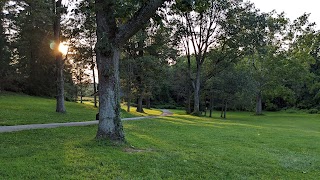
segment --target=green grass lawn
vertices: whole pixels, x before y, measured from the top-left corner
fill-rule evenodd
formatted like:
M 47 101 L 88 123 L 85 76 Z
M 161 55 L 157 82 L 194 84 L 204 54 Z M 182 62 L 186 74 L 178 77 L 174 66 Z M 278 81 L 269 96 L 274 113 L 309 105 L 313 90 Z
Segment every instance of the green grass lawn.
M 163 117 L 155 119 L 147 119 L 136 121 L 124 121 L 124 127 L 128 144 L 124 145 L 111 145 L 107 142 L 93 140 L 98 127 L 94 126 L 82 127 L 65 127 L 53 129 L 33 130 L 0 134 L 0 179 L 134 179 L 300 179 L 320 179 L 320 115 L 276 113 L 268 113 L 264 116 L 254 116 L 250 113 L 242 112 L 229 112 L 227 121 L 218 118 L 219 113 L 215 111 L 214 118 L 188 116 L 175 114 L 171 117 Z
M 20 94 L 6 92 L 2 92 L 0 95 L 0 125 L 7 125 L 30 124 L 37 124 L 50 123 L 67 122 L 90 121 L 95 119 L 98 109 L 93 107 L 93 104 L 83 104 L 72 102 L 65 102 L 67 113 L 63 114 L 57 113 L 55 112 L 56 106 L 56 100 L 54 99 L 37 97 Z M 123 118 L 140 116 L 153 115 L 161 114 L 161 112 L 156 110 L 146 110 L 146 113 L 136 113 L 134 109 L 132 109 L 132 113 L 128 113 L 124 110 L 121 111 L 121 117 Z

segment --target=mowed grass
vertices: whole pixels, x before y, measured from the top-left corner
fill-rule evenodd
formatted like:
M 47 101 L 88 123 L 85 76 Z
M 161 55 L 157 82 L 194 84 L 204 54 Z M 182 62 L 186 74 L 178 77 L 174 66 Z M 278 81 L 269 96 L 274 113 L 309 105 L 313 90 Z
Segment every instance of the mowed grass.
M 56 100 L 54 99 L 37 97 L 20 94 L 6 92 L 2 92 L 0 95 L 0 125 L 10 125 L 33 124 L 56 123 L 67 122 L 71 122 L 88 121 L 95 120 L 96 114 L 98 111 L 98 109 L 93 107 L 93 104 L 84 104 L 72 102 L 65 102 L 67 113 L 63 114 L 55 112 L 56 106 Z M 121 113 L 121 117 L 123 118 L 141 116 L 141 114 L 132 112 L 133 113 L 128 113 L 122 109 Z M 144 115 L 153 115 L 156 113 L 161 114 L 161 112 L 156 110 L 148 110 Z
M 225 120 L 218 118 L 218 112 L 214 112 L 217 117 L 211 118 L 175 114 L 174 116 L 123 122 L 128 144 L 120 145 L 112 145 L 108 142 L 93 140 L 98 127 L 94 126 L 82 127 L 65 127 L 53 129 L 34 130 L 8 133 L 0 134 L 0 179 L 134 179 L 300 179 L 320 179 L 320 115 L 275 113 L 268 113 L 264 116 L 254 116 L 250 113 L 240 112 L 234 112 L 228 113 L 229 119 Z

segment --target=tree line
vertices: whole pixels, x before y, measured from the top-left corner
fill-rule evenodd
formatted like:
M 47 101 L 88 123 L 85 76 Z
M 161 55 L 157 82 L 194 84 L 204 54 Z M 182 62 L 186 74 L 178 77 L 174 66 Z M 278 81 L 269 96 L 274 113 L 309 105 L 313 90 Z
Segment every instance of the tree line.
M 226 117 L 227 109 L 253 111 L 257 114 L 262 114 L 262 109 L 274 111 L 291 108 L 306 109 L 313 113 L 320 110 L 319 32 L 315 27 L 315 23 L 309 21 L 309 14 L 304 14 L 292 21 L 286 17 L 284 13 L 270 12 L 260 12 L 252 3 L 239 0 L 228 0 L 192 1 L 186 0 L 166 1 L 160 0 L 104 1 L 100 0 L 74 1 L 62 5 L 60 0 L 25 0 L 21 1 L 8 0 L 0 2 L 0 51 L 0 75 L 0 90 L 23 92 L 31 95 L 57 97 L 57 112 L 67 111 L 63 106 L 64 100 L 75 100 L 85 87 L 92 83 L 92 94 L 99 90 L 99 125 L 97 137 L 123 141 L 124 137 L 120 117 L 120 102 L 125 101 L 129 112 L 132 104 L 136 105 L 139 112 L 143 112 L 143 108 L 159 107 L 168 108 L 184 108 L 187 113 L 197 115 L 209 111 L 211 115 L 213 109 L 221 110 L 221 117 Z M 58 44 L 63 41 L 69 43 L 69 52 L 65 57 L 57 51 Z M 99 84 L 87 74 L 91 71 L 94 79 L 96 66 L 98 70 Z

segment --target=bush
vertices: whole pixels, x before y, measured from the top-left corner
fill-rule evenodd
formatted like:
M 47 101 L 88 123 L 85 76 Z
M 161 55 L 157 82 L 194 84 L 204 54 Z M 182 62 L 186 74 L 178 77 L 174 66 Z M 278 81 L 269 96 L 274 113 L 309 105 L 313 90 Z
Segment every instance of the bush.
M 299 109 L 295 108 L 289 108 L 284 110 L 286 111 L 284 112 L 291 113 L 298 113 L 299 111 Z
M 316 109 L 309 109 L 307 112 L 310 114 L 317 114 L 318 112 L 318 110 Z
M 266 110 L 269 111 L 277 111 L 278 109 L 277 105 L 274 104 L 270 102 L 266 102 Z

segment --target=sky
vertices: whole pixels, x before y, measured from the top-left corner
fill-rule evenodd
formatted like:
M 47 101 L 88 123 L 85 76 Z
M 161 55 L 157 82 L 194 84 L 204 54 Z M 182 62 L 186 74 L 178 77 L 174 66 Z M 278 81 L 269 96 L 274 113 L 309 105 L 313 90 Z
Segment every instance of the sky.
M 317 30 L 318 29 L 320 28 L 320 1 L 318 0 L 250 0 L 250 2 L 254 3 L 257 9 L 258 8 L 259 9 L 263 12 L 269 12 L 273 10 L 274 8 L 278 13 L 283 12 L 285 12 L 286 17 L 290 18 L 292 21 L 303 14 L 304 12 L 308 13 L 312 13 L 311 14 L 309 18 L 310 22 L 316 22 L 317 26 Z

